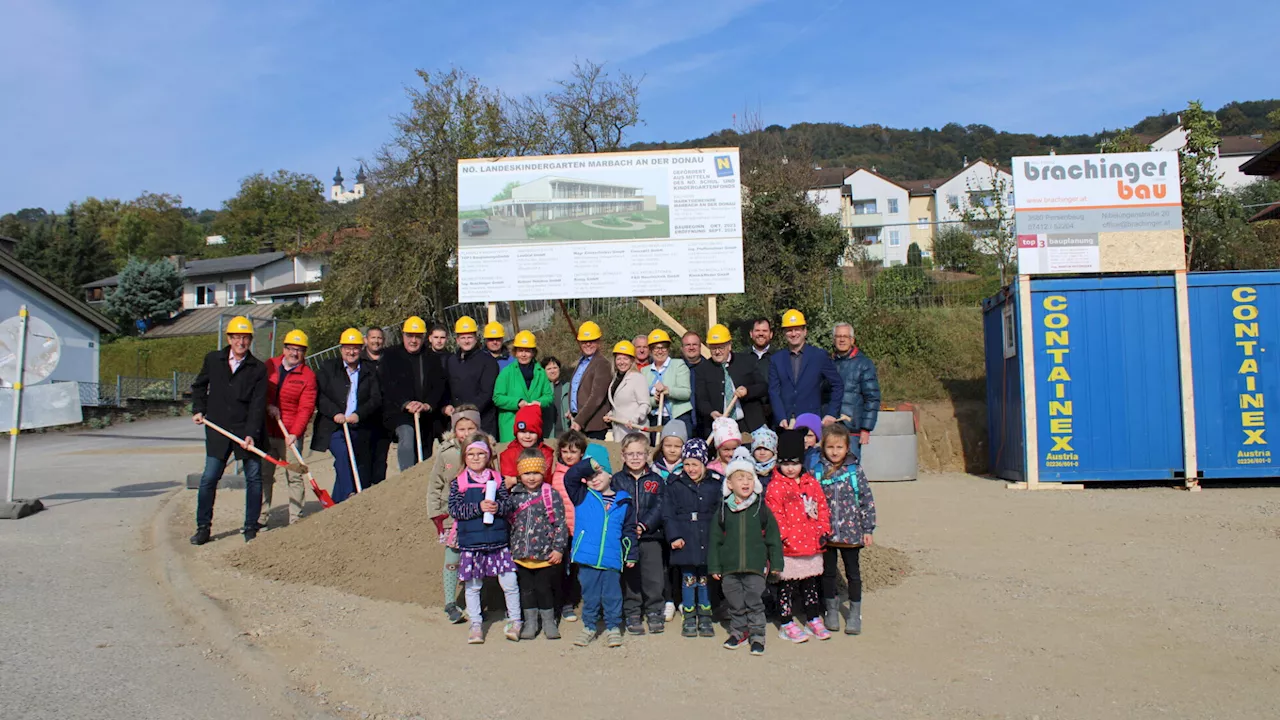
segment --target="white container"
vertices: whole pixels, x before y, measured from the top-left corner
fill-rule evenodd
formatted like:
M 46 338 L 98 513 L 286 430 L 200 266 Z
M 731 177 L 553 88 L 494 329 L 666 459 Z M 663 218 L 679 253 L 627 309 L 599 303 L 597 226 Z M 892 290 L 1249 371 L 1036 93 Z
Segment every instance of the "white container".
M 861 461 L 862 467 L 869 481 L 897 481 L 916 480 L 918 475 L 917 439 L 913 412 L 907 411 L 883 411 L 879 413 L 876 428 L 872 433 L 869 443 L 862 448 Z

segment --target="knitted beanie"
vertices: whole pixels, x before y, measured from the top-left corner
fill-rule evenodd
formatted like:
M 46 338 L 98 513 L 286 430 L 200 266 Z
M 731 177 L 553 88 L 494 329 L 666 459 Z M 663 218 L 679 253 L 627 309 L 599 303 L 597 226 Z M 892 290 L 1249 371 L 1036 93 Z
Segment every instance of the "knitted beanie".
M 822 438 L 822 425 L 821 418 L 817 415 L 813 413 L 805 413 L 800 415 L 796 418 L 795 425 L 797 429 L 807 429 L 813 432 L 816 438 Z
M 730 441 L 741 442 L 741 435 L 736 421 L 729 417 L 723 415 L 713 420 L 712 433 L 712 442 L 718 448 L 723 444 Z
M 752 432 L 752 448 L 754 449 L 763 447 L 776 454 L 778 445 L 778 434 L 764 425 Z
M 700 438 L 694 438 L 685 442 L 681 455 L 682 459 L 695 459 L 705 464 L 708 460 L 709 452 L 706 441 Z
M 523 406 L 515 412 L 514 428 L 516 432 L 531 432 L 540 436 L 543 430 L 542 409 L 539 405 L 532 404 Z
M 674 437 L 679 438 L 682 444 L 688 440 L 688 432 L 685 423 L 680 421 L 670 421 L 665 424 L 661 433 L 661 440 L 670 437 Z
M 755 492 L 759 493 L 763 492 L 763 488 L 756 475 L 755 463 L 748 450 L 744 447 L 740 447 L 735 450 L 732 458 L 725 468 L 724 474 L 725 478 L 722 488 L 723 495 L 727 497 L 732 492 L 729 488 L 728 482 L 735 472 L 741 471 L 750 474 L 755 480 Z

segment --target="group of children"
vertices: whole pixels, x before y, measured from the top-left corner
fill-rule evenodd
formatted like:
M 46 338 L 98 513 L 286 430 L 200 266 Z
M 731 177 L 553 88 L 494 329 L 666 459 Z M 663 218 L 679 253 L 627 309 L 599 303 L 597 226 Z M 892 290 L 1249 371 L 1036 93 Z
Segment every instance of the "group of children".
M 479 414 L 470 406 L 457 406 L 433 467 L 428 507 L 446 553 L 444 568 L 446 612 L 453 623 L 470 622 L 469 643 L 483 643 L 481 591 L 485 578 L 496 578 L 506 598 L 506 639 L 560 638 L 559 620 L 576 620 L 575 608 L 580 598 L 582 630 L 574 644 L 585 647 L 603 631 L 608 647 L 620 647 L 624 634 L 662 633 L 680 605 L 684 637 L 714 637 L 713 591 L 731 623 L 726 648 L 749 647 L 752 654 L 763 654 L 768 610 L 780 617 L 780 637 L 795 643 L 829 639 L 843 619 L 845 634 L 861 633 L 860 550 L 872 543 L 876 513 L 871 491 L 844 426 L 803 422 L 779 435 L 764 427 L 745 437 L 731 420 L 713 427 L 712 447 L 702 438 L 688 438 L 679 422 L 665 427 L 654 450 L 647 435 L 631 432 L 620 441 L 623 469 L 611 474 L 607 452 L 575 430 L 562 433 L 554 450 L 542 441 L 542 412 L 533 404 L 515 413 L 516 438 L 496 459 L 492 439 L 479 430 Z M 848 584 L 848 606 L 838 596 L 839 565 L 842 560 Z M 458 581 L 465 585 L 465 614 L 455 605 Z

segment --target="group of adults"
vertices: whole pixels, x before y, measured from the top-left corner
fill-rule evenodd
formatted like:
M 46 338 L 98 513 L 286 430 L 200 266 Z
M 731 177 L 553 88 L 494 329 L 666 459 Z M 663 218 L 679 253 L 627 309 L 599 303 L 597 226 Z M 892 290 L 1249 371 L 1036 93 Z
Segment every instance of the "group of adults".
M 809 330 L 804 314 L 793 308 L 780 318 L 785 346 L 775 350 L 773 321 L 760 317 L 751 324 L 749 348 L 735 351 L 728 327 L 713 324 L 704 339 L 693 331 L 682 334 L 677 358 L 672 337 L 664 328 L 615 343 L 610 354 L 602 353 L 603 332 L 597 322 L 585 321 L 576 328 L 579 357 L 569 365 L 552 356 L 538 359 L 536 335 L 527 331 L 517 333 L 508 349 L 503 325 L 492 321 L 482 330 L 472 317 L 459 317 L 453 328 L 454 351 L 448 350 L 448 329 L 415 316 L 403 321 L 400 344 L 388 347 L 382 329 L 348 329 L 341 334 L 338 356 L 322 361 L 314 371 L 306 363 L 309 340 L 299 329 L 286 334 L 281 355 L 260 362 L 249 350 L 254 330 L 248 318 L 236 317 L 227 326 L 227 346 L 208 354 L 192 387 L 193 422 L 221 427 L 236 440 L 206 426 L 206 462 L 200 485 L 193 545 L 209 542 L 217 485 L 232 454 L 242 462 L 246 486 L 243 538 L 250 542 L 268 523 L 277 464 L 262 462 L 264 453 L 276 459 L 300 458 L 308 423 L 312 424 L 311 450 L 332 454 L 336 476 L 331 498 L 337 503 L 385 478 L 391 441 L 397 445 L 396 461 L 401 471 L 429 458 L 456 405 L 474 405 L 479 411 L 481 429 L 501 441 L 512 441 L 515 412 L 534 403 L 542 408 L 544 434 L 550 438 L 572 428 L 597 441 L 645 427 L 682 425 L 687 438 L 708 434 L 716 418 L 728 414 L 745 434 L 761 426 L 792 427 L 803 414 L 818 415 L 824 425 L 840 421 L 867 443 L 876 421 L 881 396 L 874 363 L 857 349 L 853 328 L 846 322 L 833 326 L 833 354 L 807 343 Z M 286 471 L 291 524 L 304 515 L 305 489 L 302 476 Z

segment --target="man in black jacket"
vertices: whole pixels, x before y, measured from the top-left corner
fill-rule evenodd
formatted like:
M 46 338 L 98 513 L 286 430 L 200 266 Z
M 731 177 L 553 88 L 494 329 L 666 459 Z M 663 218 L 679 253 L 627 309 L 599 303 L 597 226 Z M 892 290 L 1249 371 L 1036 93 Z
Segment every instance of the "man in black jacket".
M 361 476 L 363 486 L 368 487 L 380 483 L 386 476 L 387 462 L 392 434 L 384 431 L 382 418 L 380 411 L 377 416 L 365 417 L 365 428 L 368 432 L 368 441 L 371 453 L 368 474 Z M 378 377 L 380 387 L 385 388 L 386 384 L 383 378 L 381 362 L 386 355 L 386 346 L 385 333 L 380 327 L 374 326 L 364 330 L 364 344 L 360 356 L 361 362 L 369 366 Z
M 245 542 L 256 538 L 262 497 L 261 460 L 247 448 L 266 444 L 264 426 L 267 401 L 267 378 L 265 366 L 249 352 L 254 328 L 247 318 L 238 315 L 227 324 L 228 346 L 205 356 L 202 368 L 192 385 L 193 422 L 203 426 L 205 418 L 244 440 L 238 448 L 225 436 L 205 427 L 206 455 L 205 466 L 199 488 L 196 518 L 197 532 L 189 539 L 193 545 L 203 545 L 210 540 L 217 486 L 224 472 L 228 456 L 233 452 L 243 464 L 246 484 L 245 516 L 242 531 Z
M 697 410 L 700 416 L 700 427 L 711 428 L 714 419 L 719 417 L 735 394 L 739 400 L 730 411 L 730 416 L 737 420 L 740 431 L 752 432 L 767 422 L 762 400 L 768 395 L 767 378 L 761 373 L 758 361 L 752 353 L 732 353 L 730 332 L 726 326 L 718 324 L 709 329 L 707 341 L 711 354 L 711 361 L 701 363 L 694 379 Z
M 395 435 L 397 446 L 398 467 L 403 471 L 417 463 L 420 453 L 423 460 L 430 458 L 435 422 L 433 416 L 442 406 L 447 388 L 440 356 L 425 348 L 426 324 L 420 317 L 414 316 L 407 319 L 402 326 L 402 345 L 391 348 L 384 354 L 380 370 L 384 398 L 383 413 L 386 429 Z M 420 436 L 415 440 L 415 414 Z
M 358 490 L 357 480 L 370 477 L 372 452 L 369 424 L 364 418 L 377 416 L 382 402 L 378 377 L 370 362 L 361 360 L 363 337 L 359 330 L 350 327 L 341 334 L 341 356 L 324 361 L 317 372 L 317 415 L 313 429 L 312 450 L 330 452 L 333 457 L 336 476 L 332 496 L 334 502 L 341 502 Z M 344 429 L 349 430 L 354 461 L 359 478 L 354 475 Z
M 498 372 L 498 361 L 488 352 L 478 347 L 478 327 L 476 321 L 468 316 L 462 316 L 455 324 L 454 332 L 458 350 L 445 358 L 445 371 L 448 381 L 450 405 L 445 408 L 445 413 L 451 415 L 453 406 L 465 404 L 475 405 L 482 415 L 481 429 L 493 437 L 498 437 L 497 409 L 493 401 L 493 394 Z

